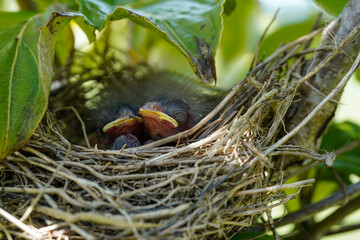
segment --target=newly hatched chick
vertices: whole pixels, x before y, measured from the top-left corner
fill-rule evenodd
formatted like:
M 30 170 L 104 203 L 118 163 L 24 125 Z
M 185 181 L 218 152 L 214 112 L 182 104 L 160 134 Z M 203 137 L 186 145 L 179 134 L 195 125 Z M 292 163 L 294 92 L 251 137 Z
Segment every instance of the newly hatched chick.
M 152 139 L 156 140 L 170 136 L 189 129 L 197 123 L 209 113 L 219 103 L 225 93 L 213 87 L 204 85 L 187 78 L 179 74 L 164 71 L 162 72 L 154 72 L 145 83 L 145 95 L 148 96 L 145 104 L 140 108 L 139 112 L 143 119 L 147 133 Z
M 103 94 L 98 104 L 98 109 L 102 109 L 103 113 L 99 119 L 98 130 L 102 129 L 99 135 L 100 142 L 104 143 L 106 148 L 117 149 L 121 149 L 125 143 L 127 147 L 135 147 L 150 139 L 157 140 L 191 128 L 212 110 L 219 102 L 223 96 L 223 92 L 211 86 L 207 86 L 185 77 L 179 74 L 167 71 L 156 71 L 149 67 L 138 68 L 130 69 L 121 72 L 116 75 L 116 81 L 109 82 L 103 90 Z M 142 130 L 145 125 L 145 132 Z

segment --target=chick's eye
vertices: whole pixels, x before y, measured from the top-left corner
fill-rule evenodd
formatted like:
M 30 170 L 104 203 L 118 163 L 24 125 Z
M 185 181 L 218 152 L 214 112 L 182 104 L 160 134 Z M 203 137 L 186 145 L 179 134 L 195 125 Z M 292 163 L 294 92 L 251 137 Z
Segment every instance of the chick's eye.
M 187 113 L 185 111 L 181 111 L 181 110 L 179 111 L 175 111 L 172 115 L 175 120 L 181 125 L 181 124 L 186 122 L 187 120 Z
M 186 114 L 184 111 L 175 111 L 174 113 L 174 117 L 177 118 L 183 118 L 187 115 Z

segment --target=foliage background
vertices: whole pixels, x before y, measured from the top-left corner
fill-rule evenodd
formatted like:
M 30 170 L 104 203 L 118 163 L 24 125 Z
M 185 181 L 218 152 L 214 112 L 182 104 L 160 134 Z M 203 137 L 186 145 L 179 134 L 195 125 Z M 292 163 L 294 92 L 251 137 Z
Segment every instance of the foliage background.
M 286 0 L 262 0 L 256 1 L 238 0 L 234 12 L 229 16 L 224 15 L 224 28 L 219 48 L 216 57 L 218 80 L 218 85 L 223 88 L 228 89 L 236 82 L 242 79 L 249 69 L 257 42 L 267 25 L 273 17 L 279 7 L 280 11 L 264 40 L 260 52 L 264 52 L 265 56 L 269 56 L 280 44 L 289 42 L 305 34 L 309 33 L 317 16 L 322 10 L 315 5 L 313 1 L 307 0 L 290 1 Z M 180 52 L 163 39 L 149 31 L 135 25 L 126 20 L 111 24 L 111 31 L 108 36 L 106 32 L 98 33 L 99 37 L 109 37 L 111 44 L 125 53 L 124 60 L 129 62 L 143 59 L 158 68 L 175 70 L 189 75 L 193 75 L 190 65 Z M 360 139 L 360 112 L 357 107 L 360 100 L 360 81 L 354 76 L 346 87 L 332 124 L 322 145 L 327 151 L 332 151 L 353 140 Z M 334 167 L 346 183 L 354 183 L 359 181 L 360 171 L 357 163 L 360 159 L 360 151 L 359 147 L 350 152 L 340 155 Z M 312 201 L 317 201 L 326 197 L 340 188 L 337 182 L 327 169 L 320 167 L 320 179 L 316 185 Z M 85 34 L 80 31 L 76 24 L 72 24 L 71 27 L 75 36 L 74 47 L 80 50 L 88 50 L 93 47 L 88 45 Z M 20 7 L 15 0 L 0 0 L 0 11 L 20 11 Z M 360 230 L 323 239 L 340 239 L 360 238 Z M 360 211 L 358 210 L 346 218 L 345 222 L 351 224 L 359 223 Z M 290 211 L 298 210 L 301 202 L 297 199 L 289 202 L 286 207 Z M 318 215 L 315 219 L 323 219 L 337 208 L 332 208 Z M 61 55 L 62 51 L 58 51 L 57 60 L 60 64 L 64 64 L 68 55 Z M 54 2 L 49 0 L 36 0 L 44 9 L 48 4 Z M 324 12 L 323 21 L 330 22 L 334 17 Z M 18 15 L 26 18 L 35 13 L 31 11 Z M 280 206 L 278 213 L 280 217 L 286 210 Z M 279 233 L 287 233 L 291 227 L 287 226 Z M 68 38 L 70 33 L 63 31 L 64 39 Z M 0 20 L 7 17 L 1 13 Z M 315 171 L 308 174 L 315 175 Z M 352 160 L 355 165 L 350 165 Z M 22 17 L 15 19 L 20 21 Z

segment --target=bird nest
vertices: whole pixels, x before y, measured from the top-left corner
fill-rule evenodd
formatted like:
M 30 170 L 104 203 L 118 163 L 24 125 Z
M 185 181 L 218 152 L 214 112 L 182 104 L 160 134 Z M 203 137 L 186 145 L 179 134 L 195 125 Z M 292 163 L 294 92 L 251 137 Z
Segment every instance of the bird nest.
M 306 48 L 319 30 L 280 48 L 271 56 L 252 68 L 248 75 L 233 88 L 216 108 L 193 128 L 177 135 L 135 148 L 112 151 L 85 147 L 71 143 L 62 133 L 62 124 L 48 112 L 31 138 L 22 149 L 7 157 L 2 163 L 0 173 L 2 185 L 0 203 L 2 208 L 10 214 L 9 218 L 0 217 L 0 228 L 5 236 L 16 236 L 27 239 L 121 239 L 182 239 L 229 238 L 249 226 L 258 225 L 268 226 L 273 223 L 270 210 L 295 198 L 296 194 L 284 194 L 286 188 L 299 189 L 310 184 L 313 180 L 284 184 L 286 180 L 299 173 L 283 168 L 281 161 L 283 155 L 292 155 L 329 163 L 334 157 L 330 154 L 321 154 L 299 146 L 279 144 L 278 140 L 286 138 L 282 124 L 290 105 L 296 100 L 297 88 L 300 83 L 298 75 L 305 58 L 315 52 Z M 312 167 L 313 161 L 302 162 L 302 170 Z M 177 139 L 188 139 L 171 145 L 166 144 Z M 73 93 L 77 89 L 72 85 Z M 215 116 L 216 120 L 208 123 Z

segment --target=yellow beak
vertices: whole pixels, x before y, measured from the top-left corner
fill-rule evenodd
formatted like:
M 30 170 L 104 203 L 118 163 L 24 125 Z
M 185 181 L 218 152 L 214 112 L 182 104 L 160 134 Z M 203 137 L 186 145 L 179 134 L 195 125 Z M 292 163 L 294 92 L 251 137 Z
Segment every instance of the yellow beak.
M 103 132 L 107 132 L 110 128 L 123 125 L 124 124 L 130 123 L 134 121 L 143 122 L 143 119 L 140 117 L 134 116 L 136 117 L 133 117 L 119 118 L 107 124 L 103 127 Z
M 151 110 L 142 108 L 140 108 L 139 112 L 143 117 L 147 117 L 158 118 L 158 119 L 166 121 L 172 124 L 174 127 L 178 127 L 178 125 L 177 121 L 168 115 L 160 111 L 155 110 Z

